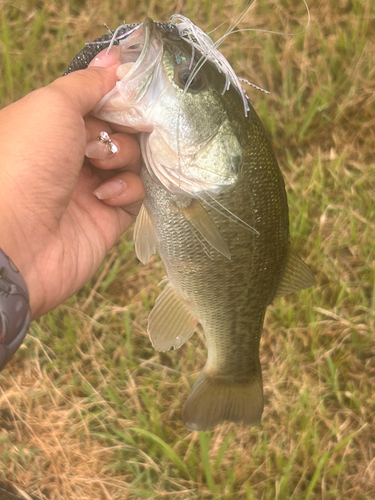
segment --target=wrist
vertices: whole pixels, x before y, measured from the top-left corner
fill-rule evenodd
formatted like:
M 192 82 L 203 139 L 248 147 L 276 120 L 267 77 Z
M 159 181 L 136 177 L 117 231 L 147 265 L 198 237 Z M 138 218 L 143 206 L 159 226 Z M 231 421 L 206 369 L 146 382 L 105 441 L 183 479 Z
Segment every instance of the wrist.
M 22 277 L 26 285 L 31 313 L 31 318 L 34 319 L 39 316 L 38 311 L 41 310 L 43 301 L 42 295 L 41 284 L 36 277 L 35 261 L 32 250 L 25 241 L 20 241 L 22 238 L 22 233 L 19 237 L 17 230 L 12 231 L 12 233 L 7 232 L 2 224 L 0 224 L 0 248 L 12 261 Z
M 0 248 L 0 370 L 2 370 L 20 346 L 28 330 L 30 322 L 30 317 L 29 296 L 26 284 L 21 274 L 12 261 L 4 251 Z

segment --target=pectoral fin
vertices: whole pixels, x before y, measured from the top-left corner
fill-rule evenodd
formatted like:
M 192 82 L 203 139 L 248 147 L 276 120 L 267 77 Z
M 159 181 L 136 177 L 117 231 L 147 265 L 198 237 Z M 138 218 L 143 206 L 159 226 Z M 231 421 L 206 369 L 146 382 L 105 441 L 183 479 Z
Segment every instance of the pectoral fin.
M 160 351 L 165 351 L 174 348 L 176 349 L 182 346 L 193 334 L 198 321 L 191 313 L 183 299 L 177 293 L 173 286 L 168 282 L 165 288 L 156 300 L 155 305 L 149 316 L 148 325 L 148 332 L 152 343 L 155 348 Z
M 137 257 L 143 264 L 146 264 L 150 257 L 157 251 L 158 247 L 158 242 L 157 238 L 156 233 L 146 207 L 143 204 L 142 206 L 136 220 L 134 231 L 134 235 L 135 249 Z
M 312 286 L 316 284 L 315 279 L 307 265 L 303 261 L 295 251 L 290 248 L 288 252 L 287 260 L 283 275 L 277 291 L 274 298 L 277 298 Z
M 186 218 L 200 234 L 205 240 L 208 243 L 216 250 L 230 260 L 231 260 L 231 256 L 230 251 L 226 242 L 217 227 L 214 221 L 202 206 L 197 200 L 193 200 L 190 205 L 182 209 L 183 212 Z

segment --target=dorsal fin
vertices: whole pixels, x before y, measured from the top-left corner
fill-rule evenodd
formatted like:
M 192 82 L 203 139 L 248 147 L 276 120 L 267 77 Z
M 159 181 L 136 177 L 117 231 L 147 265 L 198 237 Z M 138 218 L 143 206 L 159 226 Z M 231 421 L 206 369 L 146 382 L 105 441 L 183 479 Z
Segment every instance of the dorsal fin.
M 286 265 L 277 291 L 274 298 L 277 298 L 312 286 L 316 284 L 316 281 L 309 268 L 294 250 L 290 247 L 288 251 Z
M 212 218 L 198 201 L 194 199 L 187 207 L 182 208 L 183 213 L 187 219 L 200 234 L 204 239 L 208 243 L 216 250 L 230 260 L 231 260 L 231 255 L 227 244 Z
M 143 264 L 146 264 L 149 259 L 158 249 L 158 242 L 155 230 L 148 212 L 144 204 L 143 204 L 137 217 L 135 225 L 133 238 L 135 243 L 135 249 L 137 257 Z

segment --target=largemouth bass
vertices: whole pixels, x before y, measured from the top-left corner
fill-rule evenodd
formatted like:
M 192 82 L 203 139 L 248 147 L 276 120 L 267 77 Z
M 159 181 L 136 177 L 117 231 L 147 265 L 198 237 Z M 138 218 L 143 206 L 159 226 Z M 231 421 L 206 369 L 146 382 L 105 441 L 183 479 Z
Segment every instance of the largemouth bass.
M 284 182 L 272 146 L 263 126 L 228 63 L 194 25 L 178 26 L 179 17 L 174 24 L 155 23 L 147 18 L 142 25 L 129 25 L 113 37 L 121 48 L 121 65 L 118 69 L 119 83 L 94 109 L 94 115 L 109 122 L 130 127 L 139 132 L 143 163 L 141 175 L 146 189 L 146 198 L 136 222 L 134 237 L 137 256 L 144 263 L 158 250 L 166 270 L 165 285 L 149 317 L 148 330 L 153 346 L 162 351 L 180 347 L 193 334 L 198 322 L 202 325 L 207 343 L 208 355 L 206 365 L 199 375 L 184 405 L 182 417 L 186 427 L 195 430 L 211 429 L 225 420 L 247 424 L 259 424 L 263 409 L 262 375 L 259 358 L 259 346 L 266 308 L 274 298 L 311 286 L 315 281 L 309 269 L 292 249 L 289 236 L 288 208 Z M 96 51 L 105 47 L 99 44 L 87 50 Z M 80 54 L 80 59 L 87 57 L 87 51 Z M 69 70 L 77 69 L 75 60 Z M 128 32 L 128 36 L 117 40 Z

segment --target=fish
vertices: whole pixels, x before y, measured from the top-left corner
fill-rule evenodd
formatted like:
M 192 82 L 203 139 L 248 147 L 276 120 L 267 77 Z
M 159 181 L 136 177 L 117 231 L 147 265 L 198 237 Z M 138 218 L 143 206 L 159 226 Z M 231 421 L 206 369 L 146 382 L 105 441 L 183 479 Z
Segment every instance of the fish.
M 148 18 L 141 24 L 126 25 L 89 45 L 69 67 L 68 72 L 75 70 L 96 51 L 114 43 L 120 46 L 121 64 L 117 71 L 118 81 L 114 89 L 101 100 L 93 111 L 94 116 L 112 123 L 126 126 L 139 133 L 143 164 L 141 170 L 146 196 L 134 228 L 135 251 L 139 260 L 144 264 L 158 251 L 166 271 L 162 292 L 157 298 L 148 320 L 148 333 L 155 349 L 162 351 L 180 348 L 193 334 L 198 324 L 202 326 L 207 346 L 207 362 L 194 383 L 182 410 L 182 420 L 187 428 L 193 430 L 209 430 L 226 421 L 251 425 L 259 425 L 263 411 L 263 386 L 259 352 L 266 307 L 276 298 L 315 285 L 315 280 L 309 268 L 292 248 L 289 227 L 288 205 L 284 182 L 270 139 L 233 69 L 208 36 L 188 19 L 175 15 L 166 23 L 158 23 Z

